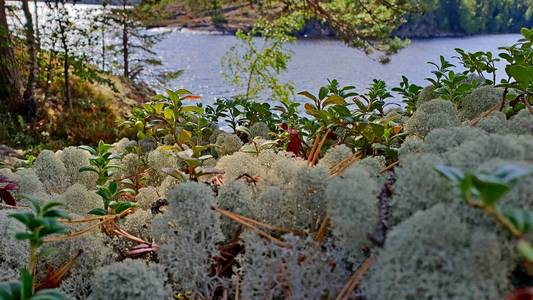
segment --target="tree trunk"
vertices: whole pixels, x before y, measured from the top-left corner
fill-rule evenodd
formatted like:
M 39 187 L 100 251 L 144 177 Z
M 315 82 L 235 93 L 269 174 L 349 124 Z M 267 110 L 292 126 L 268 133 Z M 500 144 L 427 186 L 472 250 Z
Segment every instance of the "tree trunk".
M 38 67 L 37 54 L 35 42 L 34 30 L 32 17 L 29 6 L 28 0 L 22 0 L 22 7 L 26 21 L 25 27 L 26 43 L 28 49 L 29 59 L 29 65 L 28 76 L 25 89 L 23 96 L 24 101 L 30 109 L 28 112 L 27 117 L 32 118 L 35 114 L 36 106 L 36 102 L 34 96 L 36 84 L 36 81 L 38 77 Z
M 8 26 L 6 12 L 5 0 L 0 0 L 0 105 L 6 107 L 10 110 L 18 113 L 22 113 L 25 111 L 25 107 L 21 92 L 22 88 L 18 68 L 15 61 L 13 49 L 11 47 L 11 43 Z
M 123 65 L 124 77 L 129 78 L 129 47 L 128 26 L 128 21 L 126 9 L 127 4 L 127 0 L 123 0 L 123 30 L 122 35 L 123 57 Z
M 39 24 L 38 3 L 37 0 L 34 0 L 34 16 L 35 20 L 34 24 L 35 30 L 35 38 L 37 50 L 39 50 L 41 47 L 41 42 Z

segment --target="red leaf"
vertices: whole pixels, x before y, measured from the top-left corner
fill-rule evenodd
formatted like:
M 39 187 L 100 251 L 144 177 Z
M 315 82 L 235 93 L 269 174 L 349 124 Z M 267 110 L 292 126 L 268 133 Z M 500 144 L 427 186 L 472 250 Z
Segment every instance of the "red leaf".
M 0 189 L 0 199 L 4 201 L 7 204 L 12 206 L 16 206 L 16 200 L 13 196 L 8 190 Z
M 8 184 L 1 189 L 8 191 L 13 190 L 18 190 L 18 185 L 14 183 L 10 183 Z

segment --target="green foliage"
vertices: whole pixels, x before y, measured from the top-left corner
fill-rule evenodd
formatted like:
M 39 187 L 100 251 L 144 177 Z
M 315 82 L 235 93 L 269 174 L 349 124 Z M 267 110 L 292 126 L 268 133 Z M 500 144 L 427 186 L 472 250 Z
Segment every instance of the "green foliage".
M 102 198 L 103 204 L 103 208 L 95 208 L 88 212 L 88 214 L 97 215 L 103 216 L 109 214 L 119 214 L 133 207 L 137 207 L 135 203 L 127 201 L 120 201 L 120 196 L 127 194 L 135 195 L 135 191 L 131 189 L 127 188 L 122 189 L 118 190 L 118 184 L 113 181 L 108 183 L 107 187 L 103 186 L 98 186 L 98 190 L 96 193 Z
M 33 293 L 33 282 L 32 275 L 25 269 L 21 269 L 20 282 L 0 283 L 0 299 L 3 300 L 66 300 L 68 299 L 63 293 L 58 290 L 54 289 L 49 289 L 41 290 L 37 292 Z
M 93 172 L 98 174 L 97 185 L 102 185 L 106 183 L 113 175 L 115 170 L 119 168 L 113 161 L 120 159 L 120 156 L 111 152 L 112 145 L 104 143 L 103 141 L 99 141 L 97 148 L 93 148 L 88 146 L 80 146 L 80 149 L 88 151 L 92 156 L 89 160 L 90 166 L 83 167 L 79 169 L 79 172 Z
M 36 249 L 41 246 L 44 242 L 43 240 L 46 236 L 65 232 L 65 228 L 58 222 L 58 218 L 69 218 L 67 214 L 63 211 L 56 208 L 64 204 L 57 202 L 50 202 L 42 206 L 35 200 L 31 201 L 33 212 L 22 212 L 9 215 L 22 223 L 26 226 L 26 231 L 17 233 L 16 238 L 20 240 L 26 240 L 29 242 L 30 248 Z
M 278 100 L 287 99 L 293 96 L 294 86 L 292 83 L 281 83 L 277 78 L 286 69 L 291 56 L 290 52 L 285 49 L 285 44 L 294 42 L 295 38 L 290 35 L 297 28 L 302 26 L 302 20 L 294 20 L 291 18 L 281 18 L 273 22 L 269 22 L 263 19 L 258 21 L 249 32 L 237 31 L 236 36 L 241 43 L 232 47 L 225 55 L 222 60 L 222 65 L 225 71 L 224 76 L 228 82 L 243 90 L 238 96 L 246 101 L 253 100 L 266 91 L 270 91 L 272 100 Z M 261 35 L 264 41 L 263 45 L 259 46 L 254 36 Z
M 393 88 L 392 91 L 399 93 L 402 97 L 402 101 L 405 105 L 405 110 L 407 115 L 412 115 L 417 107 L 417 102 L 420 95 L 423 89 L 423 88 L 415 84 L 410 83 L 407 77 L 402 76 L 402 81 L 399 87 Z
M 532 102 L 533 94 L 533 31 L 523 27 L 521 31 L 523 38 L 516 44 L 510 47 L 506 47 L 500 48 L 505 51 L 499 56 L 507 62 L 505 70 L 509 78 L 508 80 L 502 80 L 502 84 L 500 86 L 510 89 L 516 90 L 518 94 L 514 99 L 514 106 L 518 105 L 519 109 L 515 109 L 515 113 L 521 108 L 530 107 Z
M 166 135 L 172 135 L 178 147 L 184 144 L 192 144 L 193 133 L 196 133 L 196 143 L 198 143 L 204 135 L 209 136 L 208 131 L 211 130 L 210 125 L 204 115 L 204 111 L 202 107 L 194 105 L 186 105 L 184 101 L 200 99 L 190 94 L 192 93 L 184 89 L 174 91 L 167 90 L 166 95 L 160 94 L 154 96 L 153 101 L 146 103 L 141 107 L 134 108 L 130 117 L 124 124 L 137 132 L 137 138 L 140 140 L 147 138 L 152 138 L 161 143 Z
M 455 48 L 456 52 L 460 55 L 459 58 L 461 63 L 471 74 L 476 74 L 484 79 L 486 74 L 492 75 L 490 79 L 486 79 L 486 83 L 490 85 L 496 85 L 496 73 L 497 69 L 495 64 L 501 60 L 494 57 L 493 53 L 488 51 L 488 52 L 479 51 L 471 53 L 467 52 L 459 48 Z

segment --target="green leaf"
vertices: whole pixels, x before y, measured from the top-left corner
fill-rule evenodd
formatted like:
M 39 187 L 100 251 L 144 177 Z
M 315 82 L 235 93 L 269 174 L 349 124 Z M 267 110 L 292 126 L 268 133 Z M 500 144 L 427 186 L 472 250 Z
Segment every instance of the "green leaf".
M 330 91 L 329 88 L 325 87 L 321 87 L 319 93 L 319 99 L 322 100 L 328 95 Z
M 175 119 L 175 115 L 173 110 L 169 108 L 168 108 L 164 110 L 164 118 L 168 121 L 174 121 Z
M 307 91 L 304 91 L 297 94 L 300 95 L 310 99 L 314 101 L 315 102 L 316 102 L 319 100 L 315 97 L 317 96 L 312 95 L 311 93 Z
M 130 202 L 116 201 L 112 201 L 110 204 L 110 206 L 114 211 L 117 214 L 119 214 L 129 209 L 137 206 L 136 203 Z
M 325 107 L 329 105 L 345 105 L 347 104 L 344 98 L 336 95 L 331 95 L 333 96 L 329 96 L 323 103 L 323 107 Z
M 506 208 L 502 212 L 515 227 L 521 234 L 525 234 L 529 232 L 533 226 L 533 212 L 529 211 L 525 209 L 515 208 Z
M 98 170 L 97 170 L 92 167 L 91 167 L 85 166 L 87 167 L 81 167 L 79 170 L 80 173 L 85 172 L 93 172 L 98 174 L 99 173 Z
M 103 216 L 107 215 L 107 211 L 105 209 L 101 208 L 95 208 L 88 212 L 88 214 L 92 215 Z
M 189 142 L 192 137 L 192 133 L 190 131 L 183 129 L 178 133 L 178 142 L 181 144 L 185 144 Z
M 456 168 L 451 167 L 443 165 L 437 165 L 435 168 L 437 172 L 444 176 L 445 177 L 450 181 L 456 184 L 463 180 L 465 175 L 462 171 Z
M 30 299 L 33 293 L 33 281 L 32 276 L 29 271 L 28 271 L 24 268 L 22 268 L 20 273 L 21 289 L 20 288 L 21 294 L 21 299 Z
M 472 181 L 473 185 L 479 193 L 479 196 L 484 203 L 488 205 L 493 205 L 501 199 L 503 195 L 509 191 L 510 189 L 509 185 L 505 184 L 506 183 L 484 180 L 483 180 L 476 176 L 474 176 Z
M 517 244 L 517 250 L 520 255 L 526 260 L 529 262 L 533 262 L 533 248 L 530 243 L 524 240 L 520 240 Z

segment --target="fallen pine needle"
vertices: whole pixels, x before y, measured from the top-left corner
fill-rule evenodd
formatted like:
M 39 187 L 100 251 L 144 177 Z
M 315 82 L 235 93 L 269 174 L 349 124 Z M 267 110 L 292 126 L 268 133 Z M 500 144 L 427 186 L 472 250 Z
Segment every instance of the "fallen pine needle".
M 337 297 L 336 300 L 348 300 L 350 295 L 357 286 L 357 285 L 360 281 L 365 273 L 366 273 L 373 262 L 374 258 L 371 254 L 360 266 L 348 281 Z
M 252 224 L 244 220 L 239 216 L 232 213 L 219 208 L 213 207 L 212 209 L 216 211 L 234 221 L 248 228 L 253 230 L 260 236 L 268 239 L 275 244 L 281 247 L 288 248 L 290 248 L 290 245 L 281 240 L 280 240 L 261 230 L 256 227 Z

